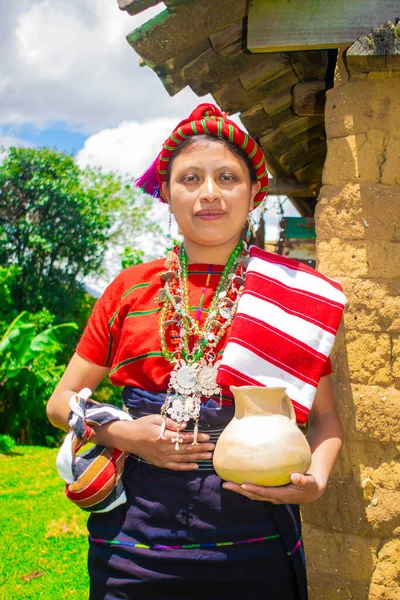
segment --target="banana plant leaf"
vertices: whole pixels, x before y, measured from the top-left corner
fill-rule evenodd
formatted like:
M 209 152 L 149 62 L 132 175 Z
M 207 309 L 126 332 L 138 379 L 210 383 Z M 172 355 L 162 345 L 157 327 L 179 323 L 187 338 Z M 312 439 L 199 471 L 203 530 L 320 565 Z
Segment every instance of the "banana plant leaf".
M 31 370 L 33 361 L 42 355 L 47 353 L 56 352 L 60 349 L 60 345 L 64 338 L 73 331 L 79 329 L 76 323 L 67 323 L 51 327 L 35 336 L 35 325 L 30 322 L 30 314 L 25 311 L 19 314 L 10 325 L 0 341 L 0 371 L 3 371 L 2 377 L 3 381 L 12 379 L 18 376 L 22 369 Z M 36 371 L 35 374 L 45 381 L 49 376 L 44 371 L 40 372 Z
M 31 343 L 35 336 L 35 325 L 30 320 L 30 316 L 28 312 L 24 311 L 17 316 L 12 322 L 0 340 L 0 357 L 5 355 L 11 352 L 13 359 L 19 363 L 22 363 L 22 358 L 31 345 Z
M 48 352 L 52 350 L 57 350 L 60 344 L 66 336 L 67 336 L 73 331 L 78 329 L 78 325 L 72 322 L 53 326 L 35 336 L 30 345 L 29 351 L 26 357 L 28 361 L 32 360 L 44 352 Z

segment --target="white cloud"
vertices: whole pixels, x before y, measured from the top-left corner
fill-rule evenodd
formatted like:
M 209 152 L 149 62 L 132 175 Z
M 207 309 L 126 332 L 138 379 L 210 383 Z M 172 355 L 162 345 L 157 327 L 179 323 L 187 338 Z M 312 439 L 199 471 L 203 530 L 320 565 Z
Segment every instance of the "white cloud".
M 116 127 L 103 130 L 87 139 L 82 150 L 78 153 L 76 158 L 80 167 L 95 166 L 101 167 L 104 171 L 116 171 L 122 174 L 137 177 L 150 165 L 159 152 L 163 143 L 178 122 L 178 118 L 169 118 L 165 117 L 141 122 L 134 121 L 122 123 Z M 107 252 L 104 263 L 106 271 L 105 276 L 89 278 L 85 280 L 97 290 L 103 290 L 109 282 L 120 270 L 120 257 L 123 247 L 113 247 Z M 163 243 L 145 235 L 140 235 L 135 241 L 135 246 L 144 250 L 147 259 L 164 255 L 165 247 Z M 152 220 L 159 223 L 162 229 L 166 232 L 168 224 L 168 207 L 155 198 L 152 214 Z M 172 234 L 176 238 L 178 234 L 176 225 L 174 223 Z
M 148 68 L 139 67 L 139 58 L 124 37 L 163 8 L 162 4 L 135 17 L 119 10 L 116 0 L 20 0 L 16 2 L 3 1 L 1 9 L 0 34 L 0 50 L 2 57 L 0 68 L 0 100 L 2 107 L 0 124 L 33 124 L 39 127 L 49 126 L 53 122 L 60 121 L 89 134 L 126 121 L 160 117 L 167 115 L 179 118 L 198 102 L 198 98 L 188 88 L 171 99 L 156 75 Z
M 89 165 L 94 166 L 99 166 L 106 170 L 118 171 L 123 174 L 128 174 L 136 177 L 144 171 L 156 157 L 160 150 L 162 144 L 177 124 L 178 119 L 165 117 L 142 122 L 134 121 L 122 123 L 116 127 L 103 130 L 87 139 L 82 150 L 77 155 L 78 164 L 82 167 Z

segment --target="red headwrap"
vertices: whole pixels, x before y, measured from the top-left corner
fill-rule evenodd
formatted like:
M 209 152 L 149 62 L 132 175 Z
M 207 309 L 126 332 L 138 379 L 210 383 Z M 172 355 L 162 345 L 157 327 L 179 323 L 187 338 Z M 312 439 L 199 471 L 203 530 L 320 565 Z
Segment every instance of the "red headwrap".
M 199 104 L 186 120 L 181 121 L 164 143 L 160 153 L 152 164 L 142 176 L 136 180 L 136 185 L 145 192 L 166 201 L 162 194 L 162 184 L 166 179 L 169 161 L 176 148 L 187 138 L 196 135 L 207 135 L 225 139 L 240 148 L 248 157 L 252 164 L 261 187 L 254 200 L 254 207 L 258 206 L 265 196 L 268 189 L 268 177 L 266 163 L 262 150 L 252 138 L 241 129 L 213 104 Z

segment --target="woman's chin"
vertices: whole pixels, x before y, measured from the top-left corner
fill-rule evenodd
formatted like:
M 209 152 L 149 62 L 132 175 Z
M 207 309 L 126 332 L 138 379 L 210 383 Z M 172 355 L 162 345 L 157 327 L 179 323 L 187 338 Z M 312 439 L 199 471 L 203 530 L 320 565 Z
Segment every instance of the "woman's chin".
M 204 235 L 194 237 L 188 236 L 189 237 L 184 236 L 185 242 L 190 243 L 196 244 L 197 246 L 212 247 L 219 247 L 231 244 L 234 246 L 238 243 L 240 237 L 239 233 L 237 237 L 230 237 L 218 235 L 215 235 L 215 232 L 211 233 L 204 233 Z

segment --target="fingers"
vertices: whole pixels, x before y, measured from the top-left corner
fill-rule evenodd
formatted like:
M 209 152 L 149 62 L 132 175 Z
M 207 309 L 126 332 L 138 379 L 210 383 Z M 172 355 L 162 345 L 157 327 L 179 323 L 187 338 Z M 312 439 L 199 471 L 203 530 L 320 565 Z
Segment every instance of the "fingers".
M 168 417 L 165 421 L 165 430 L 163 435 L 164 439 L 171 439 L 175 436 L 178 429 L 178 423 Z M 191 444 L 194 440 L 194 436 L 193 432 L 184 432 L 184 430 L 187 426 L 187 422 L 182 422 L 179 426 L 180 437 L 183 439 L 183 443 L 189 443 Z M 153 423 L 160 426 L 164 422 L 164 418 L 160 415 L 152 415 L 152 419 Z M 209 434 L 203 433 L 198 433 L 197 440 L 199 442 L 207 442 L 210 438 Z
M 163 447 L 162 453 L 164 465 L 174 465 L 174 467 L 166 466 L 166 468 L 171 468 L 175 469 L 177 465 L 190 465 L 189 469 L 198 468 L 197 461 L 212 460 L 214 445 L 212 444 L 203 444 L 195 446 L 185 445 L 181 445 L 178 451 L 172 446 Z
M 165 423 L 165 428 L 175 433 L 178 429 L 178 423 L 170 418 L 167 417 L 166 420 L 161 414 L 152 414 L 142 418 L 147 419 L 151 422 L 156 425 L 161 426 L 161 424 Z M 179 430 L 184 430 L 187 426 L 187 422 L 181 422 L 179 425 Z
M 189 443 L 185 443 L 181 445 L 179 452 L 183 453 L 184 454 L 192 454 L 208 452 L 213 452 L 216 446 L 212 443 L 208 443 L 204 442 L 202 443 L 197 445 L 193 445 Z
M 171 419 L 167 418 L 166 420 L 160 415 L 148 415 L 143 418 L 143 443 L 140 449 L 140 457 L 156 466 L 167 469 L 188 471 L 198 469 L 197 461 L 210 460 L 216 444 L 210 443 L 210 436 L 205 433 L 198 433 L 197 438 L 197 444 L 193 444 L 194 440 L 194 432 L 185 432 L 186 422 L 179 425 Z M 179 447 L 175 450 L 177 438 L 179 438 Z
M 165 422 L 166 426 L 166 429 L 175 432 L 178 430 L 178 423 L 175 421 L 169 418 L 167 418 Z M 187 424 L 186 422 L 182 422 L 179 426 L 179 430 L 182 430 L 186 428 Z
M 182 434 L 183 444 L 192 444 L 194 440 L 194 435 L 195 434 L 187 432 L 189 433 L 184 433 Z M 202 444 L 209 441 L 211 437 L 207 434 L 205 434 L 199 433 L 197 437 L 197 441 L 202 443 Z
M 181 462 L 191 462 L 201 460 L 209 460 L 213 457 L 214 444 L 205 443 L 195 446 L 187 444 L 181 444 L 178 451 L 173 445 L 163 446 L 161 453 L 165 456 L 170 457 L 172 461 Z
M 300 488 L 305 488 L 314 485 L 315 481 L 314 477 L 312 475 L 297 473 L 293 473 L 291 476 L 291 483 L 297 487 Z
M 197 470 L 200 466 L 196 463 L 186 463 L 182 462 L 182 463 L 171 461 L 166 463 L 165 468 L 178 471 L 188 471 Z
M 190 462 L 202 460 L 210 460 L 214 454 L 210 453 L 212 452 L 208 453 L 186 454 L 177 452 L 173 459 L 176 462 L 186 462 L 190 461 Z
M 179 434 L 179 450 L 175 452 L 174 447 L 177 435 L 170 432 L 165 432 L 164 438 L 157 438 L 157 442 L 160 448 L 162 447 L 168 453 L 172 448 L 174 452 L 187 453 L 212 452 L 215 448 L 215 444 L 208 442 L 209 436 L 203 441 L 198 436 L 199 444 L 193 444 L 194 439 L 193 434 Z
M 225 482 L 222 487 L 225 489 L 232 491 L 248 498 L 252 500 L 260 500 L 262 499 L 255 494 L 250 491 L 245 489 L 244 487 L 238 484 L 231 482 Z M 263 501 L 265 501 L 265 498 L 262 498 Z
M 179 436 L 182 440 L 181 444 L 187 445 L 191 445 L 194 440 L 194 433 L 179 432 Z M 172 441 L 176 436 L 176 432 L 171 431 L 167 430 L 164 433 L 164 440 Z M 210 437 L 208 434 L 199 433 L 197 437 L 197 442 L 202 443 L 209 441 Z
M 313 475 L 309 474 L 304 475 L 296 473 L 291 476 L 292 483 L 283 486 L 271 487 L 265 487 L 247 483 L 241 485 L 231 482 L 225 482 L 223 485 L 224 488 L 240 494 L 250 499 L 278 504 L 299 504 L 312 502 L 320 497 L 322 493 Z
M 254 499 L 270 502 L 275 504 L 290 503 L 299 503 L 302 492 L 297 489 L 294 485 L 288 484 L 284 486 L 270 487 L 263 487 L 245 483 L 241 487 L 245 492 L 255 497 Z

